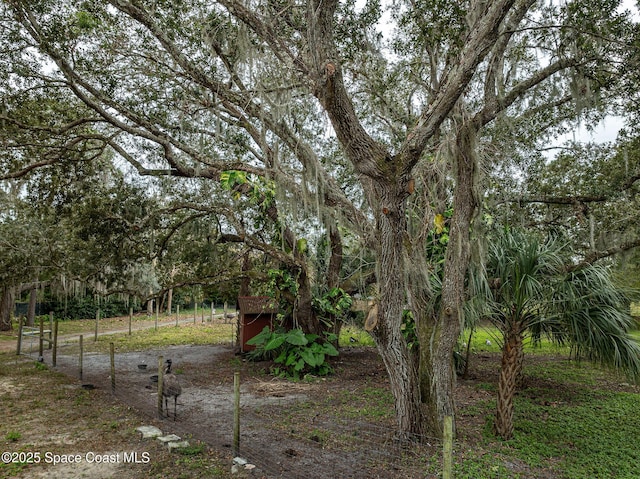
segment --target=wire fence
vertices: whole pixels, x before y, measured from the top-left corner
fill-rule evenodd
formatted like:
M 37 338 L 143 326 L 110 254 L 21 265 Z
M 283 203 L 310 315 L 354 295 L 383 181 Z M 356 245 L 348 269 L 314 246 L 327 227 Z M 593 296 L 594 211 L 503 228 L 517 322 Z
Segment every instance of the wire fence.
M 339 410 L 303 411 L 309 395 L 316 393 L 313 388 L 297 391 L 292 384 L 288 391 L 281 388 L 271 394 L 259 394 L 254 380 L 241 383 L 240 410 L 236 410 L 230 357 L 232 353 L 230 345 L 178 346 L 120 353 L 113 352 L 113 371 L 109 354 L 99 353 L 80 354 L 78 340 L 67 337 L 57 343 L 56 369 L 81 380 L 82 384 L 109 391 L 114 383 L 113 394 L 123 403 L 135 409 L 140 416 L 165 432 L 205 443 L 231 462 L 237 455 L 256 467 L 251 472 L 252 477 L 277 478 L 312 478 L 323 479 L 352 478 L 382 479 L 443 477 L 443 442 L 435 437 L 398 435 L 397 430 L 388 420 L 363 420 L 355 414 L 345 414 Z M 169 417 L 160 418 L 158 412 L 158 388 L 152 377 L 158 374 L 158 360 L 160 356 L 171 358 L 183 389 L 177 403 L 177 417 L 173 418 L 173 410 L 169 407 Z M 38 337 L 23 344 L 23 353 L 40 360 Z M 240 421 L 239 451 L 234 446 L 234 422 L 238 412 Z M 54 350 L 44 350 L 44 362 L 51 362 Z M 220 376 L 220 369 L 229 374 L 225 377 Z
M 96 317 L 94 331 L 87 331 L 57 335 L 57 320 L 55 322 L 51 313 L 46 320 L 44 315 L 40 317 L 39 325 L 31 327 L 24 325 L 25 318 L 21 318 L 18 323 L 17 348 L 17 354 L 35 355 L 42 356 L 44 351 L 53 349 L 55 341 L 57 349 L 54 353 L 54 360 L 58 349 L 64 354 L 76 354 L 80 336 L 82 336 L 85 343 L 89 341 L 97 342 L 99 338 L 127 333 L 131 336 L 134 333 L 143 331 L 158 330 L 169 327 L 176 326 L 208 324 L 226 325 L 229 333 L 223 340 L 235 345 L 237 334 L 237 314 L 225 308 L 220 312 L 215 309 L 202 308 L 180 313 L 179 309 L 177 313 L 158 315 L 146 315 L 143 319 L 137 318 L 133 321 L 133 315 L 129 314 L 128 323 L 124 321 L 116 328 L 110 327 L 104 331 L 102 324 L 106 318 L 100 318 L 99 313 Z M 42 336 L 42 344 L 40 344 L 40 336 Z

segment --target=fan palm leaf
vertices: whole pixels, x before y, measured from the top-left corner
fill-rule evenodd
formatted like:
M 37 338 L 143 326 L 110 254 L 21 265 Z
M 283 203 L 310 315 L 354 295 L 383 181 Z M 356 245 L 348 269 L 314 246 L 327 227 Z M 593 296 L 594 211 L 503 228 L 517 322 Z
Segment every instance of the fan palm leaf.
M 502 334 L 502 358 L 495 427 L 497 434 L 505 438 L 513 435 L 513 397 L 522 371 L 523 345 L 525 335 L 530 335 L 535 342 L 545 336 L 559 344 L 570 345 L 575 358 L 584 359 L 625 372 L 633 379 L 640 378 L 640 346 L 627 334 L 633 323 L 629 311 L 629 296 L 615 285 L 607 268 L 599 265 L 591 265 L 575 271 L 567 271 L 566 263 L 572 254 L 565 245 L 552 237 L 543 242 L 535 235 L 517 230 L 505 230 L 490 245 L 486 266 L 471 271 L 469 282 L 470 298 L 466 306 L 466 314 L 471 317 L 489 319 Z

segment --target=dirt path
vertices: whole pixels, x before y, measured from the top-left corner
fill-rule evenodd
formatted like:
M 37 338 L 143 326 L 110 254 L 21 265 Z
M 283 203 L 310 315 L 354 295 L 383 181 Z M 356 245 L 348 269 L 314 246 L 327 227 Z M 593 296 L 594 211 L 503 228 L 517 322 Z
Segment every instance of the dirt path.
M 273 381 L 263 373 L 266 366 L 242 361 L 229 346 L 209 345 L 205 346 L 173 346 L 152 350 L 115 354 L 116 398 L 150 420 L 157 420 L 157 384 L 150 379 L 157 369 L 158 357 L 171 358 L 183 388 L 177 407 L 177 420 L 165 419 L 168 428 L 176 434 L 200 440 L 223 453 L 231 454 L 233 445 L 234 399 L 233 381 L 235 370 L 243 369 L 240 406 L 242 412 L 241 455 L 257 465 L 257 473 L 265 477 L 313 477 L 319 479 L 350 478 L 399 478 L 397 471 L 379 471 L 374 474 L 362 465 L 369 461 L 365 452 L 345 451 L 326 447 L 327 433 L 316 432 L 302 435 L 283 434 L 280 426 L 286 422 L 290 410 L 297 410 L 310 400 L 326 397 L 328 385 L 336 386 L 336 380 L 311 384 L 295 384 L 285 381 Z M 87 352 L 83 358 L 82 384 L 90 384 L 100 390 L 111 391 L 109 355 Z M 75 378 L 79 377 L 78 357 L 64 354 L 64 349 L 58 349 L 56 370 Z M 290 433 L 299 427 L 321 430 L 329 418 L 317 416 L 310 423 L 296 424 Z M 132 327 L 132 332 L 155 328 L 155 320 L 143 321 L 137 320 Z M 0 343 L 0 351 L 15 351 L 17 338 Z M 129 332 L 127 325 L 99 332 L 100 336 Z M 75 341 L 82 332 L 58 336 L 58 344 Z M 51 351 L 44 346 L 44 362 L 51 365 Z M 158 326 L 175 326 L 175 319 L 158 324 Z M 85 337 L 93 336 L 95 329 L 84 332 Z M 147 369 L 142 370 L 137 366 L 145 364 Z M 190 323 L 192 318 L 179 322 Z M 386 377 L 383 371 L 379 378 Z
M 413 469 L 401 470 L 397 464 L 407 453 L 394 436 L 393 422 L 363 421 L 342 413 L 328 399 L 352 397 L 353 405 L 347 400 L 347 408 L 384 409 L 388 406 L 378 402 L 376 390 L 387 388 L 386 372 L 374 348 L 346 348 L 334 365 L 339 373 L 330 378 L 297 383 L 272 378 L 265 373 L 270 364 L 248 362 L 235 355 L 231 347 L 219 345 L 191 346 L 164 347 L 152 350 L 115 354 L 116 380 L 115 397 L 151 422 L 157 421 L 157 384 L 150 379 L 157 369 L 158 357 L 170 358 L 183 390 L 177 405 L 177 421 L 172 416 L 161 421 L 166 429 L 182 437 L 190 437 L 204 442 L 224 455 L 233 456 L 234 406 L 234 373 L 240 370 L 241 378 L 240 412 L 241 416 L 240 455 L 256 466 L 254 477 L 334 479 L 343 478 L 365 479 L 376 478 L 382 479 L 424 477 Z M 98 390 L 111 392 L 109 355 L 88 352 L 83 358 L 83 376 L 79 384 L 90 384 Z M 78 358 L 58 352 L 56 370 L 78 379 Z M 417 454 L 431 456 L 435 452 L 430 446 L 415 449 Z M 46 350 L 43 362 L 50 364 L 51 352 Z M 361 397 L 359 390 L 374 398 Z M 148 365 L 143 371 L 137 365 Z
M 289 410 L 296 410 L 309 400 L 326 396 L 328 383 L 294 384 L 284 381 L 272 381 L 267 377 L 257 378 L 254 365 L 242 362 L 228 346 L 209 345 L 204 346 L 174 346 L 156 350 L 117 354 L 115 359 L 116 377 L 116 397 L 142 414 L 155 419 L 157 408 L 157 385 L 150 379 L 155 371 L 159 356 L 172 359 L 173 365 L 184 390 L 177 403 L 177 420 L 173 420 L 172 414 L 164 421 L 174 434 L 196 438 L 221 451 L 232 452 L 234 415 L 233 369 L 245 367 L 254 370 L 245 372 L 242 382 L 240 405 L 242 417 L 241 455 L 255 462 L 263 477 L 313 477 L 319 479 L 350 478 L 398 478 L 397 472 L 377 472 L 374 476 L 359 464 L 366 459 L 362 452 L 340 450 L 325 448 L 321 438 L 310 439 L 282 434 L 280 427 L 274 427 L 274 421 L 285 421 Z M 82 383 L 91 385 L 99 389 L 110 390 L 110 364 L 108 356 L 103 354 L 88 354 L 84 357 Z M 77 378 L 78 372 L 77 357 L 59 355 L 56 370 Z M 328 418 L 317 417 L 317 429 Z M 47 350 L 44 359 L 47 364 L 51 356 Z M 140 364 L 148 365 L 145 370 L 138 369 Z
M 241 376 L 240 417 L 240 455 L 256 466 L 253 478 L 373 479 L 433 478 L 439 469 L 439 459 L 431 466 L 429 458 L 438 458 L 441 448 L 438 441 L 427 438 L 417 443 L 396 437 L 392 397 L 389 392 L 387 373 L 374 347 L 344 348 L 333 364 L 336 374 L 328 378 L 295 383 L 271 378 L 267 373 L 270 363 L 253 363 L 235 355 L 231 347 L 219 345 L 182 345 L 115 354 L 116 383 L 115 398 L 151 423 L 158 423 L 158 403 L 157 384 L 150 379 L 157 369 L 159 356 L 172 359 L 174 370 L 182 385 L 182 395 L 178 398 L 176 420 L 171 416 L 160 421 L 162 430 L 203 442 L 228 458 L 234 457 L 234 372 L 239 371 Z M 77 384 L 91 384 L 99 392 L 111 393 L 110 362 L 108 354 L 86 353 L 83 358 L 83 377 Z M 457 392 L 459 404 L 483 403 L 491 399 L 491 392 L 460 383 Z M 63 348 L 58 350 L 56 370 L 76 379 L 80 375 L 77 355 L 65 354 Z M 472 431 L 480 431 L 484 418 L 471 415 L 460 423 L 475 421 Z M 136 323 L 136 330 L 155 328 L 155 320 Z M 100 332 L 102 335 L 128 331 L 128 326 Z M 51 351 L 44 350 L 44 362 L 51 365 Z M 79 333 L 60 336 L 73 341 Z M 176 325 L 174 321 L 163 322 L 161 326 Z

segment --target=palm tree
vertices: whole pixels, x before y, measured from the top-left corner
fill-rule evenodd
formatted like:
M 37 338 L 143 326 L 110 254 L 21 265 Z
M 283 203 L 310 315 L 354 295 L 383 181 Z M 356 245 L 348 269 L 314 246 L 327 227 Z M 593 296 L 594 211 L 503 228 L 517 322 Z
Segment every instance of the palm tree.
M 627 295 L 614 285 L 607 269 L 599 265 L 591 265 L 573 271 L 565 265 L 571 252 L 555 238 L 542 241 L 536 236 L 516 230 L 505 230 L 490 246 L 484 272 L 473 272 L 470 276 L 470 306 L 467 310 L 492 321 L 502 336 L 502 355 L 494 429 L 497 435 L 505 439 L 512 438 L 513 432 L 514 396 L 522 373 L 523 345 L 527 334 L 536 342 L 545 336 L 558 343 L 570 345 L 575 358 L 583 358 L 624 371 L 635 379 L 640 373 L 640 346 L 627 334 L 633 322 L 629 312 L 629 301 Z

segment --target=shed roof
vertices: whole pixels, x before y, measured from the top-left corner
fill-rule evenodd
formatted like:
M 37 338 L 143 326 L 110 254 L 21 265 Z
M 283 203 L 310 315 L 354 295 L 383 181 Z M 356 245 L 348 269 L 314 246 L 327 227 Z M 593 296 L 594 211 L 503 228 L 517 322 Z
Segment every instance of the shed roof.
M 238 307 L 241 314 L 258 314 L 262 313 L 267 314 L 274 314 L 278 312 L 278 307 L 274 299 L 268 296 L 245 296 L 241 297 L 238 297 Z

